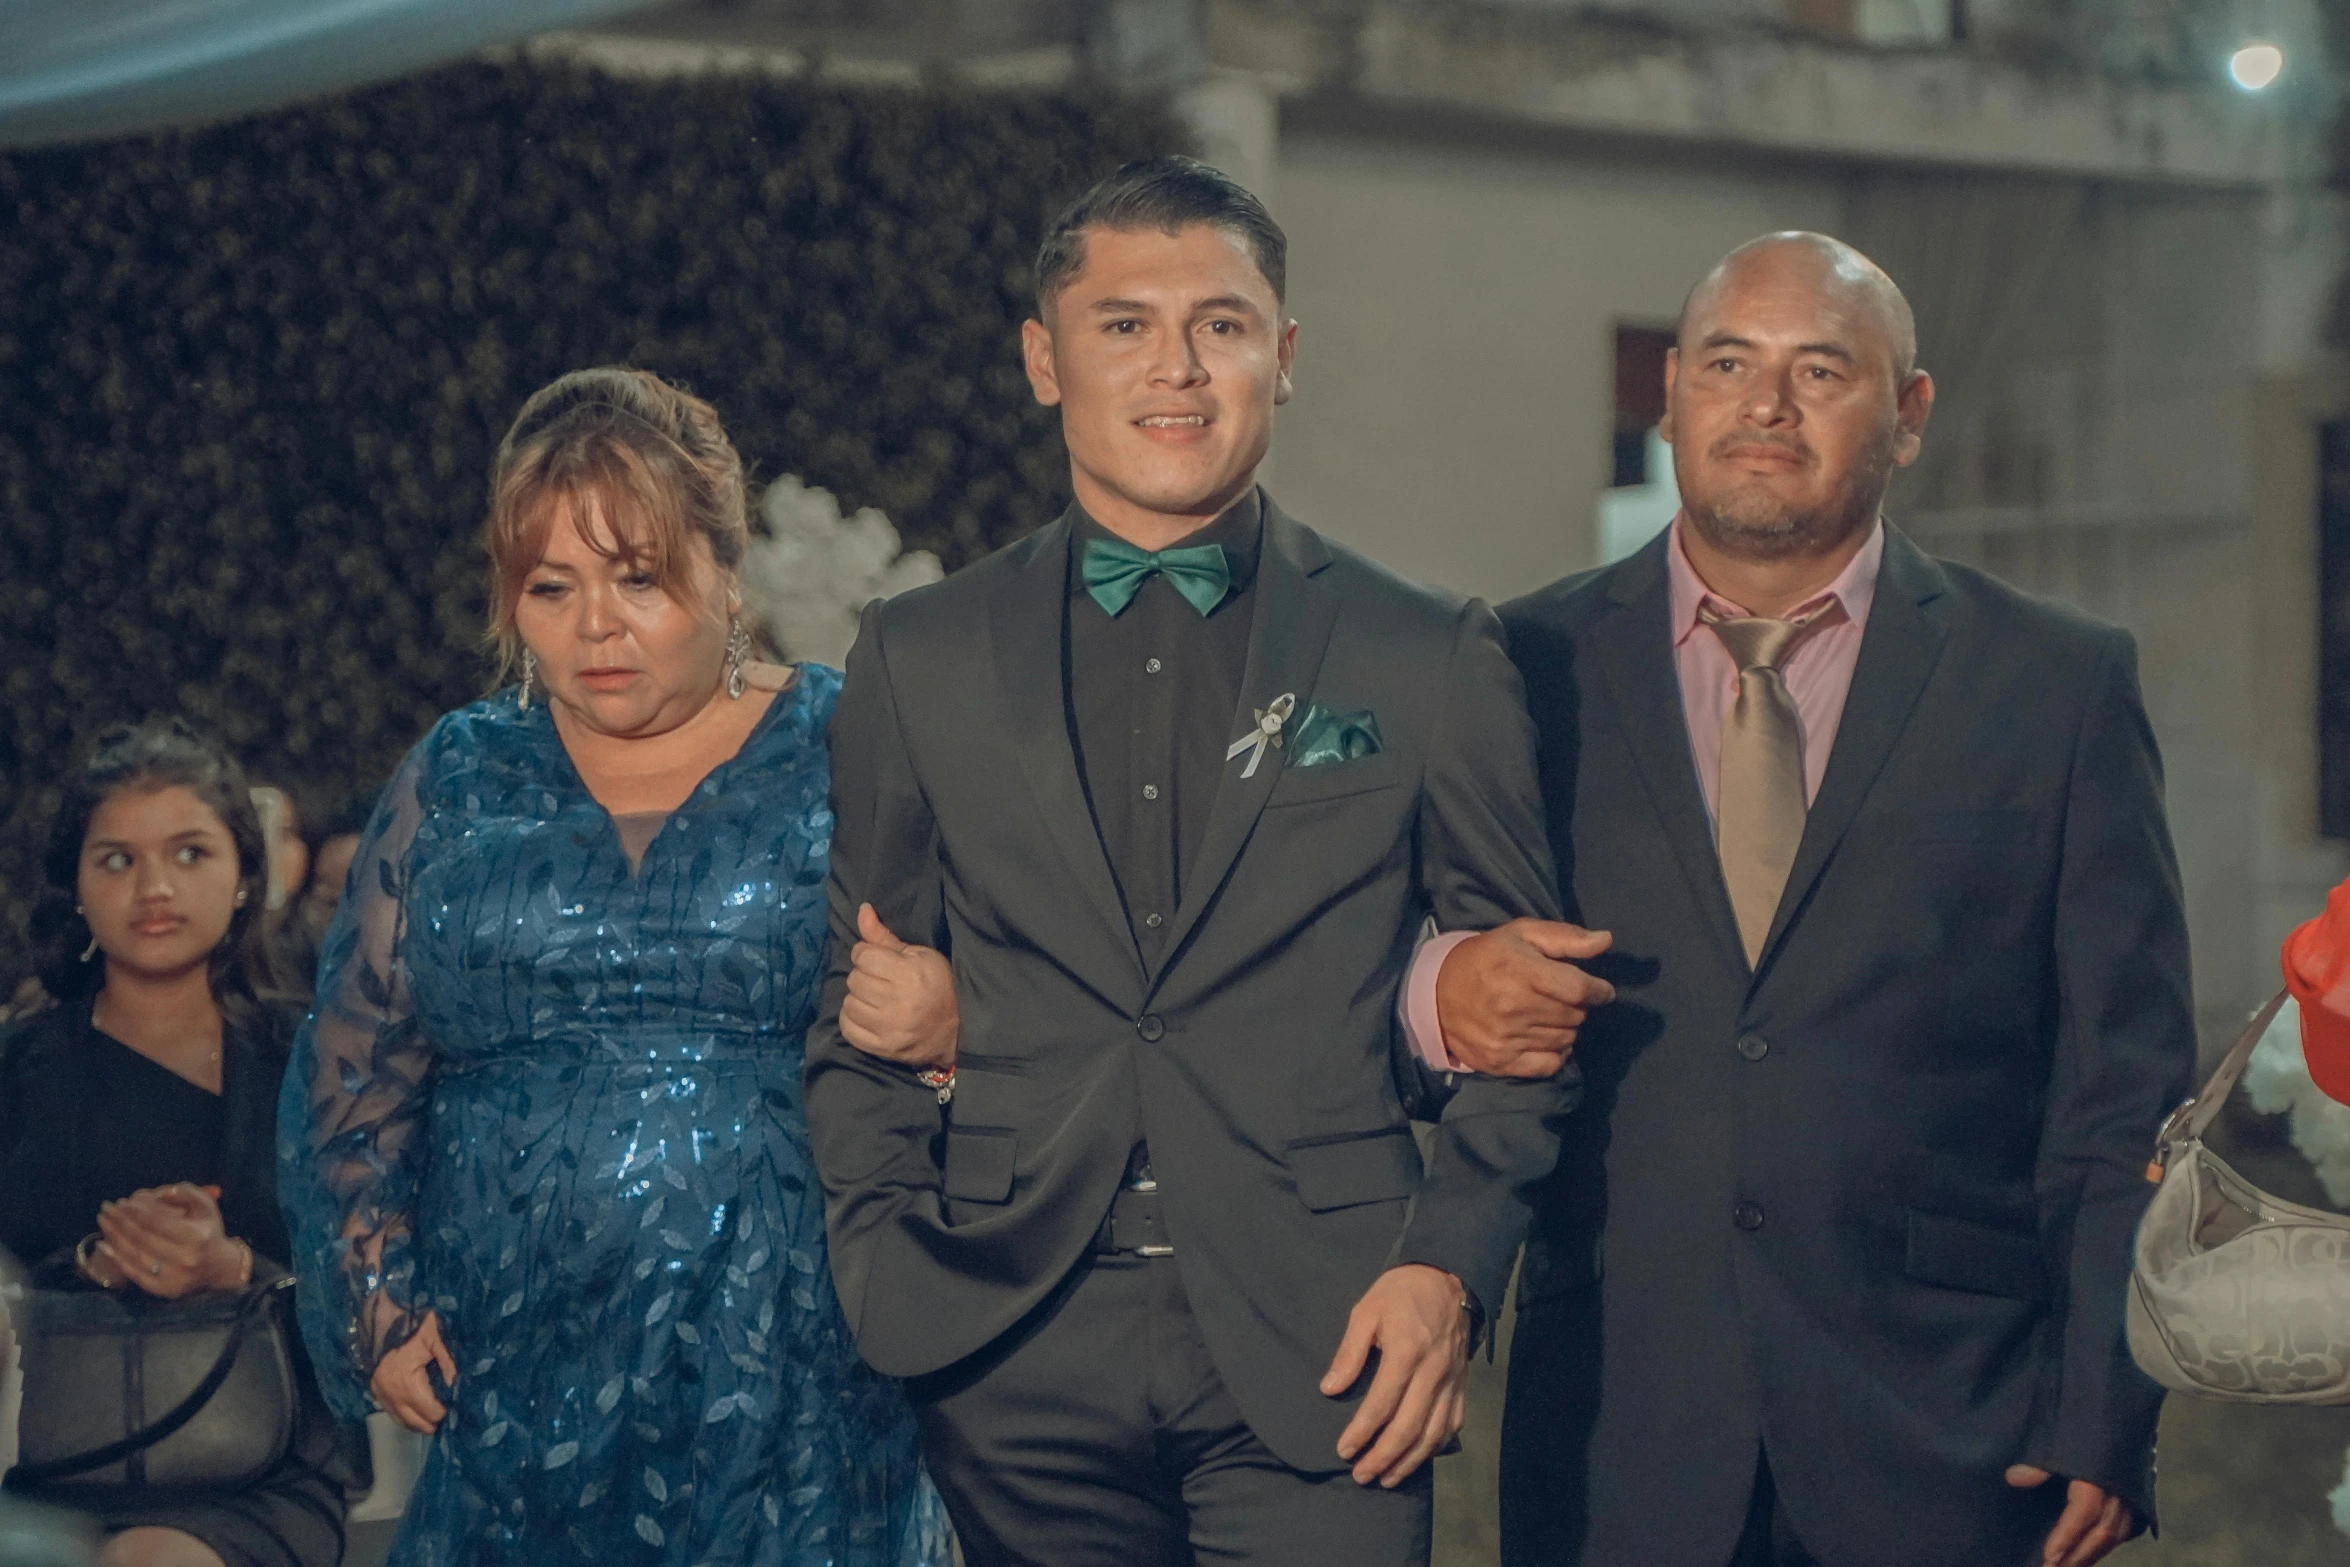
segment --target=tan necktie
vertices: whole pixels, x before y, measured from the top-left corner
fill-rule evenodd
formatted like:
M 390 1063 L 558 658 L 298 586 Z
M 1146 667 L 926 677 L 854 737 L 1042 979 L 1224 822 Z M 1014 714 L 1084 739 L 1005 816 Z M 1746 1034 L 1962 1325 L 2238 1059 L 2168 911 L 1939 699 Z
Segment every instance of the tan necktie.
M 1840 602 L 1833 601 L 1799 620 L 1719 617 L 1709 608 L 1700 613 L 1739 667 L 1739 690 L 1721 729 L 1717 838 L 1720 861 L 1749 966 L 1758 962 L 1800 845 L 1808 812 L 1800 717 L 1780 671 L 1785 660 L 1808 635 L 1844 618 Z

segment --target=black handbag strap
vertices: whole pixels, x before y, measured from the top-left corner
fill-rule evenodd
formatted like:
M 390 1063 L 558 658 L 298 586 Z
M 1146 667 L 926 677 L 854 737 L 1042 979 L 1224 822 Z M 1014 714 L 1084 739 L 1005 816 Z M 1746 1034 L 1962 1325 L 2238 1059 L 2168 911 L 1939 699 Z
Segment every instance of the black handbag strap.
M 2165 1122 L 2158 1136 L 2154 1163 L 2149 1170 L 2149 1177 L 2158 1180 L 2179 1148 L 2203 1138 L 2247 1068 L 2252 1053 L 2290 994 L 2280 989 L 2253 1016 L 2199 1092 L 2182 1103 Z
M 289 1274 L 252 1289 L 240 1306 L 226 1344 L 213 1366 L 184 1399 L 161 1417 L 137 1431 L 95 1449 L 46 1462 L 22 1464 L 12 1472 L 14 1478 L 36 1484 L 74 1476 L 118 1463 L 167 1439 L 191 1422 L 226 1382 L 234 1368 L 253 1322 L 271 1305 L 281 1291 L 292 1289 L 295 1279 Z

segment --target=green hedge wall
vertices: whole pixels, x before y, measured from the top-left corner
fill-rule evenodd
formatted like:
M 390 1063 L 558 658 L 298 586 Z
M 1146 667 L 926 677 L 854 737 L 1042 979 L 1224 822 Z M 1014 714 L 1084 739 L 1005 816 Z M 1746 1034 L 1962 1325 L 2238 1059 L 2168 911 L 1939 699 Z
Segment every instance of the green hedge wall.
M 1015 356 L 1033 252 L 1048 212 L 1109 167 L 1180 144 L 1162 107 L 1111 100 L 849 90 L 745 79 L 643 82 L 561 67 L 468 65 L 299 109 L 193 133 L 0 157 L 0 868 L 0 999 L 27 968 L 22 937 L 53 780 L 98 724 L 170 708 L 223 731 L 257 773 L 319 802 L 375 786 L 434 717 L 482 689 L 480 507 L 494 442 L 528 392 L 567 368 L 625 360 L 682 380 L 715 402 L 757 477 L 787 472 L 890 515 L 908 541 L 959 565 L 1052 516 L 1067 488 L 1056 423 L 1030 399 Z

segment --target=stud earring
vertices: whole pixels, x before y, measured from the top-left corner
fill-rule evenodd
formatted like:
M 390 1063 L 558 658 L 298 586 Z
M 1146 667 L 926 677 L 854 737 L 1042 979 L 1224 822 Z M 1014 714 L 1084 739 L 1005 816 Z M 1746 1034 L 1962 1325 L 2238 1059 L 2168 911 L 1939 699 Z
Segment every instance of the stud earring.
M 248 898 L 247 889 L 241 887 L 237 890 L 234 902 L 234 906 L 240 909 L 246 905 Z
M 518 695 L 518 707 L 526 711 L 531 706 L 532 690 L 537 670 L 537 662 L 534 653 L 526 649 L 522 663 L 522 672 Z
M 731 622 L 727 648 L 727 690 L 732 699 L 741 699 L 746 687 L 745 666 L 751 652 L 750 636 L 738 617 Z

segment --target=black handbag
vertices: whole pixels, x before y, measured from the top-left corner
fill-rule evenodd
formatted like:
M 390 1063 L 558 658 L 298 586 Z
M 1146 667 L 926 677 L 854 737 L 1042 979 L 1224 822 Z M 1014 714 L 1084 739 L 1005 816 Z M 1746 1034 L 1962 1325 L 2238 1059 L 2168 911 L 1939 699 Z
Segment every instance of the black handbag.
M 131 1291 L 31 1289 L 25 1297 L 22 1325 L 24 1388 L 19 1431 L 19 1462 L 8 1483 L 49 1493 L 81 1488 L 241 1490 L 264 1478 L 287 1456 L 295 1439 L 300 1394 L 290 1338 L 293 1277 L 282 1276 L 239 1292 L 215 1292 L 170 1302 Z

